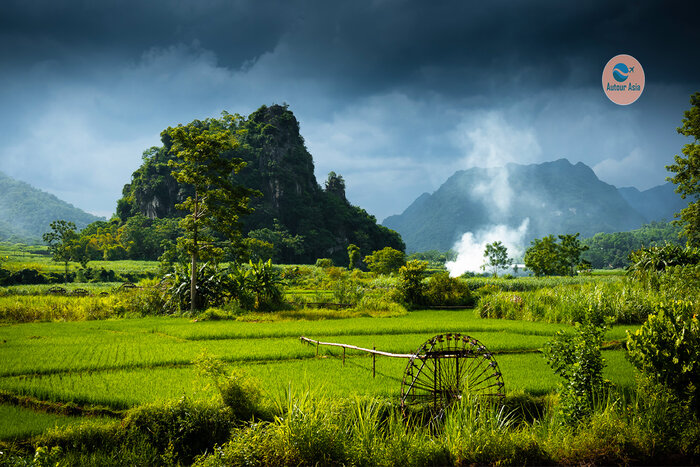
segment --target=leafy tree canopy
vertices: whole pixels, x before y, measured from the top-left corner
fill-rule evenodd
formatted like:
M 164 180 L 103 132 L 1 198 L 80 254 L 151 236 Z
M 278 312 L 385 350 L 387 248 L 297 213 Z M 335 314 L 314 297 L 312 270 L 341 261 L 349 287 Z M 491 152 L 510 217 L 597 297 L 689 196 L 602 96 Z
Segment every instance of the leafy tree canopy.
M 483 256 L 488 258 L 488 265 L 492 267 L 494 276 L 497 276 L 498 270 L 501 269 L 506 269 L 514 261 L 508 257 L 507 247 L 499 241 L 497 241 L 490 244 L 487 244 Z
M 405 255 L 402 251 L 399 251 L 390 247 L 386 247 L 381 250 L 375 251 L 372 254 L 365 256 L 364 261 L 370 271 L 380 274 L 389 274 L 393 272 L 397 272 L 400 268 L 406 264 Z
M 63 262 L 65 266 L 65 282 L 68 282 L 68 263 L 76 258 L 76 249 L 78 237 L 75 231 L 76 227 L 74 223 L 70 221 L 60 220 L 55 220 L 50 225 L 50 231 L 43 234 L 43 239 L 47 244 L 52 255 L 53 261 L 59 262 Z
M 549 235 L 541 239 L 535 239 L 531 242 L 531 246 L 526 252 L 524 258 L 525 266 L 531 270 L 536 276 L 551 275 L 573 275 L 575 271 L 575 267 L 579 264 L 582 252 L 589 248 L 581 244 L 578 239 L 579 233 L 573 235 L 559 235 L 557 240 L 553 235 Z M 561 243 L 557 242 L 561 239 Z
M 686 208 L 677 213 L 678 221 L 683 227 L 683 232 L 687 238 L 688 243 L 693 246 L 700 246 L 700 92 L 692 95 L 690 99 L 691 108 L 685 112 L 681 127 L 677 128 L 678 133 L 691 138 L 691 142 L 685 145 L 682 150 L 683 155 L 674 155 L 675 164 L 666 167 L 668 171 L 676 174 L 666 179 L 677 185 L 676 190 L 684 200 L 689 196 L 692 200 Z
M 175 207 L 188 213 L 179 223 L 187 235 L 179 239 L 191 258 L 191 308 L 193 312 L 198 306 L 197 299 L 197 264 L 199 256 L 204 252 L 207 256 L 215 258 L 224 253 L 215 245 L 213 237 L 204 229 L 208 227 L 222 235 L 231 245 L 241 240 L 239 217 L 251 212 L 248 203 L 250 198 L 255 192 L 232 182 L 230 176 L 240 171 L 246 165 L 242 159 L 224 157 L 223 153 L 234 148 L 238 144 L 231 129 L 236 127 L 236 117 L 224 112 L 220 119 L 196 120 L 186 125 L 170 127 L 163 131 L 162 137 L 172 140 L 171 152 L 175 155 L 167 164 L 173 168 L 172 176 L 181 184 L 189 185 L 192 189 L 193 193 Z

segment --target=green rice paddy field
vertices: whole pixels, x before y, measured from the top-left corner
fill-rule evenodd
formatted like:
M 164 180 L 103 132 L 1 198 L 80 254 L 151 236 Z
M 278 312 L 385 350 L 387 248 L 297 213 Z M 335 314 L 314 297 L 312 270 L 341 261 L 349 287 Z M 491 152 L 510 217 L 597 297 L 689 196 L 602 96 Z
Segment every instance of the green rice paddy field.
M 399 353 L 411 353 L 432 336 L 445 332 L 462 332 L 478 339 L 494 354 L 503 374 L 507 393 L 524 391 L 533 394 L 552 393 L 559 381 L 538 351 L 563 325 L 534 322 L 479 319 L 471 311 L 431 311 L 414 311 L 402 317 L 331 319 L 312 321 L 279 321 L 267 322 L 211 321 L 197 322 L 184 318 L 161 317 L 114 320 L 17 324 L 0 326 L 0 391 L 16 396 L 27 396 L 44 401 L 102 406 L 118 410 L 165 399 L 216 397 L 210 381 L 198 374 L 193 361 L 204 352 L 242 369 L 258 379 L 266 392 L 273 395 L 291 386 L 299 389 L 314 388 L 339 397 L 354 394 L 378 394 L 398 397 L 406 360 L 378 356 L 376 362 L 376 377 L 372 378 L 372 357 L 364 352 L 348 351 L 343 366 L 340 348 L 321 347 L 317 357 L 315 346 L 302 343 L 299 336 Z M 26 409 L 0 405 L 0 438 L 5 440 L 40 432 L 51 426 L 73 423 L 75 418 L 36 413 Z M 635 375 L 622 350 L 608 350 L 603 353 L 607 363 L 605 376 L 617 385 L 632 386 Z M 616 326 L 607 332 L 606 341 L 624 340 L 626 326 Z

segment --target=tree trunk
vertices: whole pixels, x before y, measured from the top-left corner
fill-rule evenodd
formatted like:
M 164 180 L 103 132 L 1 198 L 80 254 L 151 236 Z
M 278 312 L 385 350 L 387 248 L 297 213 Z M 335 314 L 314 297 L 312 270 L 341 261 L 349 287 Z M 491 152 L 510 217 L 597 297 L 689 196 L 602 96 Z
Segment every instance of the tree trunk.
M 197 270 L 198 248 L 197 233 L 198 235 L 197 222 L 197 217 L 199 214 L 198 198 L 198 194 L 195 190 L 195 203 L 193 215 L 194 219 L 192 252 L 191 261 L 191 288 L 190 292 L 191 306 L 190 310 L 193 314 L 196 310 L 197 293 L 196 289 L 197 283 Z
M 68 261 L 65 261 L 64 263 L 65 267 L 64 276 L 64 285 L 67 285 L 68 279 Z
M 191 312 L 195 313 L 196 307 L 196 303 L 197 295 L 196 291 L 197 281 L 197 254 L 196 252 L 192 254 L 191 261 L 191 289 L 190 293 L 191 297 Z

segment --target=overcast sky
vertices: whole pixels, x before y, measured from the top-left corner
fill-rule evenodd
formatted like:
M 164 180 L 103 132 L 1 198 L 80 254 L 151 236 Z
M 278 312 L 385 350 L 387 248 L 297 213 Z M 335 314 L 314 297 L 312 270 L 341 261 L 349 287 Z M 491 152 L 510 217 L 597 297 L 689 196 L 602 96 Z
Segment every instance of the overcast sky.
M 700 59 L 697 24 L 700 2 L 596 1 L 579 2 L 354 0 L 350 1 L 233 1 L 229 0 L 127 1 L 5 0 L 0 15 L 0 170 L 98 215 L 110 216 L 144 149 L 159 144 L 159 132 L 168 126 L 219 115 L 222 110 L 247 115 L 263 104 L 288 103 L 298 120 L 321 183 L 331 169 L 345 176 L 348 199 L 381 219 L 403 211 L 419 194 L 436 190 L 455 170 L 513 162 L 532 163 L 563 158 L 590 165 L 601 179 L 615 185 L 646 189 L 664 182 L 665 168 L 686 142 L 676 131 L 692 92 L 700 91 Z M 646 78 L 644 94 L 633 105 L 618 106 L 609 101 L 602 91 L 601 74 L 607 61 L 619 53 L 631 54 L 642 64 Z

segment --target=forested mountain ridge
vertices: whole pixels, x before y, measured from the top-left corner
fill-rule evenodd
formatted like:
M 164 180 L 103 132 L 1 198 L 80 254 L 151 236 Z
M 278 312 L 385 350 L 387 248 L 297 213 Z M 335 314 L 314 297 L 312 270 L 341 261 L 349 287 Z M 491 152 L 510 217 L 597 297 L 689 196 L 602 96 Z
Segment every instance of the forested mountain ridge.
M 24 182 L 15 179 L 0 172 L 0 240 L 6 240 L 20 242 L 39 242 L 43 233 L 49 230 L 49 224 L 55 220 L 60 219 L 74 222 L 78 228 L 82 228 L 90 223 L 104 219 L 83 211 L 49 193 L 38 189 Z
M 473 168 L 457 172 L 432 194 L 423 193 L 402 214 L 388 217 L 382 224 L 399 232 L 406 243 L 409 252 L 437 249 L 443 251 L 450 249 L 465 232 L 480 232 L 496 225 L 506 225 L 514 229 L 529 219 L 524 242 L 551 234 L 581 233 L 581 237 L 590 237 L 599 232 L 619 232 L 637 228 L 650 220 L 632 207 L 615 186 L 600 181 L 591 168 L 582 163 L 572 164 L 566 159 L 530 165 L 510 164 L 496 168 Z
M 405 246 L 399 234 L 377 223 L 375 218 L 346 199 L 344 182 L 341 176 L 331 173 L 323 189 L 315 179 L 313 158 L 306 148 L 297 120 L 287 106 L 274 105 L 262 107 L 247 117 L 240 120 L 236 129 L 239 146 L 226 155 L 244 160 L 248 165 L 232 178 L 244 186 L 261 191 L 262 196 L 251 201 L 254 213 L 241 219 L 244 235 L 277 244 L 281 238 L 287 246 L 278 252 L 276 260 L 283 262 L 312 262 L 321 257 L 333 257 L 337 264 L 347 263 L 347 246 L 352 243 L 359 246 L 363 255 L 387 246 L 403 250 Z M 131 183 L 124 186 L 122 199 L 118 200 L 117 215 L 125 222 L 129 217 L 139 214 L 152 218 L 177 217 L 183 215 L 174 207 L 189 195 L 188 188 L 177 183 L 171 174 L 172 170 L 169 166 L 171 142 L 164 135 L 161 147 L 154 147 L 144 153 L 143 164 L 133 173 Z

